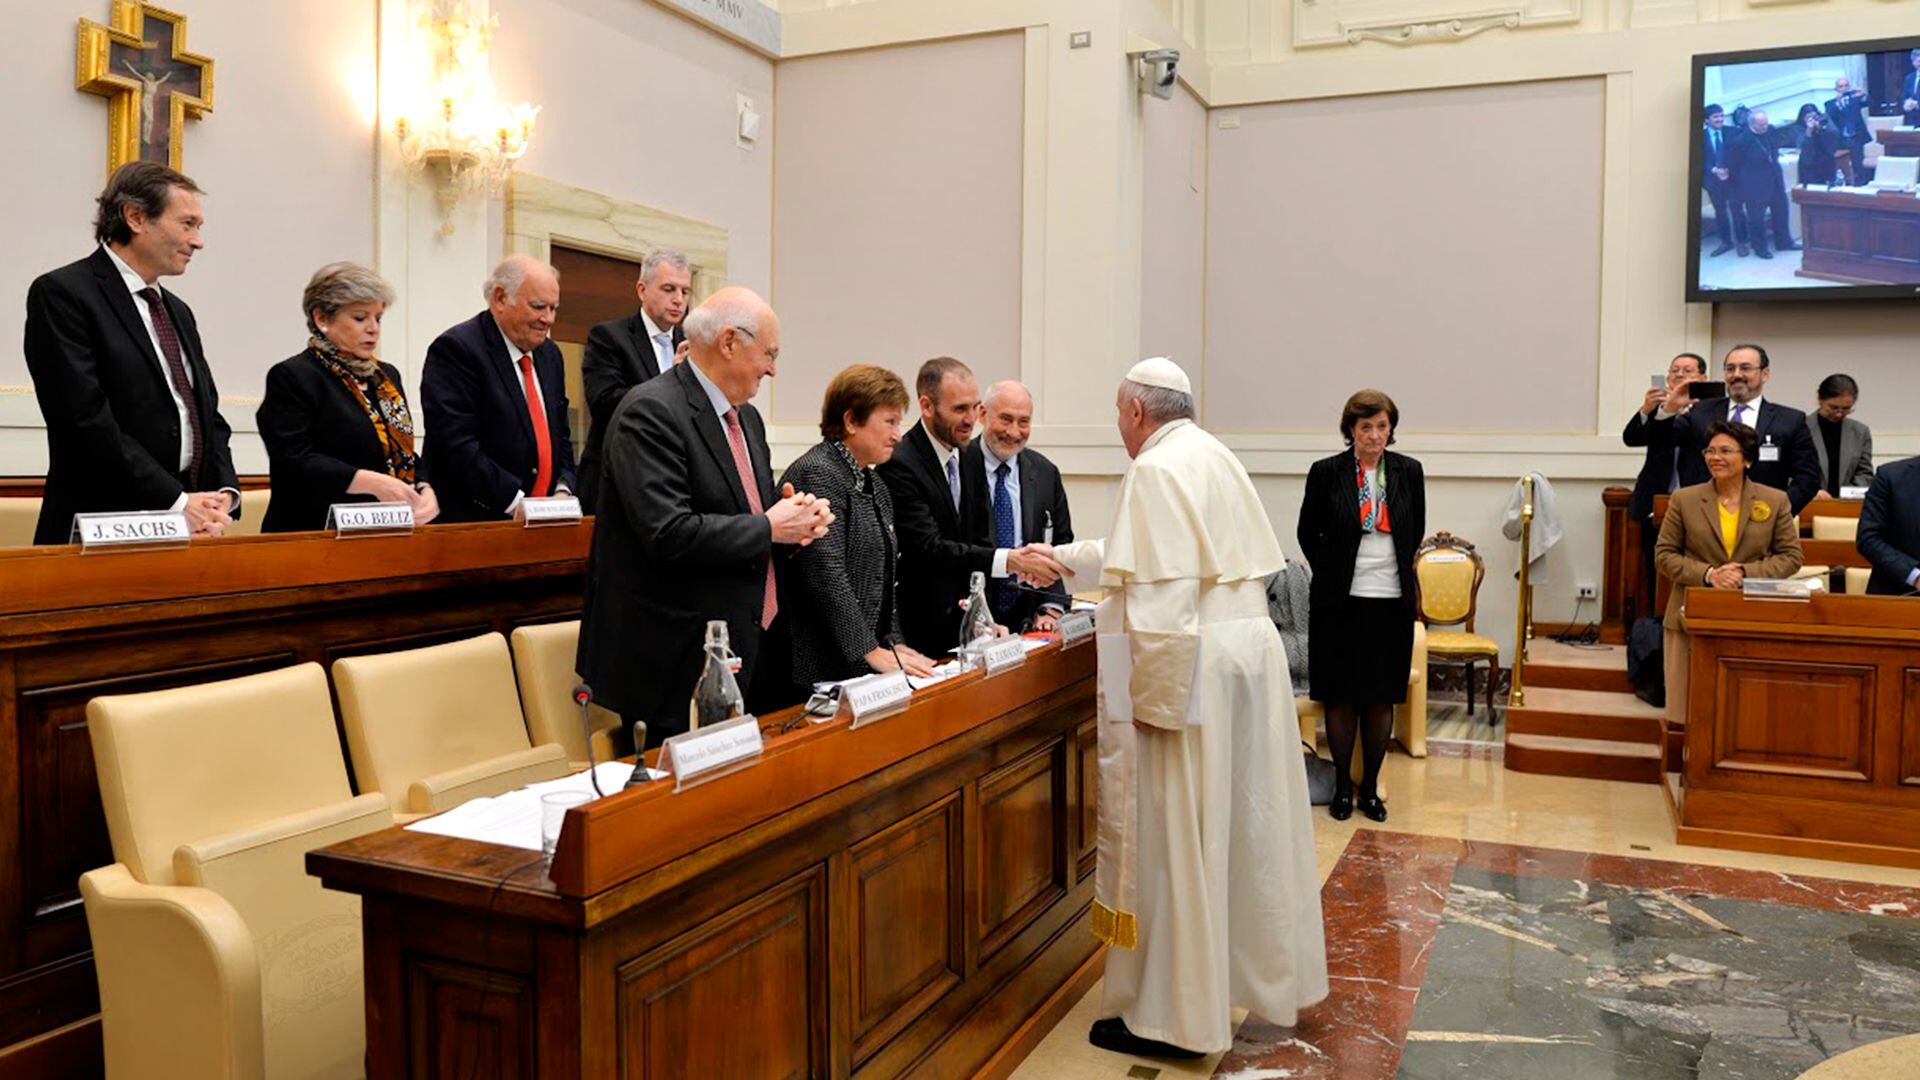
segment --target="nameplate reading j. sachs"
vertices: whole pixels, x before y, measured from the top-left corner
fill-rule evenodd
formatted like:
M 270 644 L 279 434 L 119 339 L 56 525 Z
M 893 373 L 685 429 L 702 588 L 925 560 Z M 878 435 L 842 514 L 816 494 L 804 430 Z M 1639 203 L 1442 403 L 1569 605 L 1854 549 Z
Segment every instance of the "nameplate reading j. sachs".
M 763 742 L 757 719 L 750 714 L 723 723 L 673 736 L 664 742 L 658 765 L 674 775 L 676 792 L 694 783 L 713 778 L 754 763 L 762 752 Z
M 1095 632 L 1094 614 L 1089 611 L 1073 611 L 1060 616 L 1056 623 L 1062 648 L 1069 648 L 1092 638 Z
M 981 646 L 980 653 L 986 675 L 992 676 L 1024 663 L 1026 658 L 1026 649 L 1024 641 L 1015 635 L 996 639 Z
M 82 546 L 83 551 L 93 551 L 152 546 L 182 546 L 189 542 L 192 531 L 184 511 L 138 511 L 130 512 L 88 513 L 75 515 L 70 539 Z
M 329 518 L 337 538 L 361 535 L 411 532 L 415 525 L 412 506 L 404 502 L 383 503 L 333 504 L 329 510 Z
M 904 673 L 892 672 L 871 675 L 848 681 L 841 686 L 840 711 L 852 718 L 851 728 L 856 729 L 873 720 L 902 711 L 910 702 L 912 690 Z
M 583 515 L 580 500 L 572 495 L 523 499 L 517 512 L 525 527 L 536 527 L 575 524 L 581 523 Z

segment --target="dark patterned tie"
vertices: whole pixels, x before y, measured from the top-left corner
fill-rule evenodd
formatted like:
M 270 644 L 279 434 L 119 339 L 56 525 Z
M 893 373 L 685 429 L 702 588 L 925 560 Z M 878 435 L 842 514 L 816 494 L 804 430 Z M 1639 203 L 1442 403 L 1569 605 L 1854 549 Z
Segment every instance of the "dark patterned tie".
M 187 375 L 179 336 L 169 313 L 156 288 L 148 287 L 136 293 L 147 303 L 155 331 L 173 388 L 185 407 L 190 448 L 187 476 L 190 487 L 198 485 L 203 453 L 203 433 L 196 399 Z
M 1016 546 L 1015 521 L 1015 510 L 1007 482 L 1010 468 L 1008 463 L 1001 462 L 995 470 L 995 485 L 993 503 L 993 514 L 996 548 L 1010 549 Z M 1017 588 L 1010 577 L 997 580 L 992 587 L 990 602 L 998 621 L 1003 623 L 1017 600 Z

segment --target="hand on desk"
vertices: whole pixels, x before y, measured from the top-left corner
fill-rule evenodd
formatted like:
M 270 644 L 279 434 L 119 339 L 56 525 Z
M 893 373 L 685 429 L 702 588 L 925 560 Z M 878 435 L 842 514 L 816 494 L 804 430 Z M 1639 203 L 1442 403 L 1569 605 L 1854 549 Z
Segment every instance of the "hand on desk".
M 1728 563 L 1709 570 L 1706 576 L 1707 583 L 1712 587 L 1734 589 L 1741 588 L 1744 581 L 1744 570 L 1738 563 Z
M 228 493 L 223 491 L 189 493 L 183 509 L 193 534 L 197 536 L 220 536 L 232 521 L 229 511 L 233 506 Z
M 895 651 L 883 645 L 866 654 L 866 661 L 875 672 L 886 673 L 904 670 L 908 676 L 919 678 L 930 677 L 933 673 L 934 663 L 922 654 L 906 645 L 897 646 L 898 656 L 896 660 Z

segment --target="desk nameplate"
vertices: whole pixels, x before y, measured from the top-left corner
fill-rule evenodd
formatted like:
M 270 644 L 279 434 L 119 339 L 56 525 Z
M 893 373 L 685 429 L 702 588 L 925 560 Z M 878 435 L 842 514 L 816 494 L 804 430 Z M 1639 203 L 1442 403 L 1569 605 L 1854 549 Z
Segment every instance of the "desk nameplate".
M 80 544 L 84 552 L 165 547 L 182 547 L 188 544 L 192 531 L 184 511 L 168 510 L 75 514 L 70 541 Z
M 996 639 L 981 646 L 978 652 L 987 677 L 995 676 L 1025 663 L 1027 651 L 1025 641 L 1016 635 Z
M 359 536 L 404 534 L 411 533 L 416 524 L 411 504 L 403 502 L 380 502 L 376 503 L 341 503 L 330 506 L 326 525 L 334 531 L 336 538 L 349 538 Z
M 722 723 L 673 736 L 666 740 L 660 755 L 661 767 L 674 775 L 676 793 L 698 783 L 744 768 L 758 761 L 764 746 L 757 718 L 747 714 Z
M 569 495 L 534 498 L 523 498 L 516 512 L 516 516 L 526 528 L 571 525 L 578 525 L 584 518 L 579 498 Z
M 873 721 L 894 715 L 905 710 L 911 701 L 912 689 L 904 673 L 897 672 L 879 673 L 848 681 L 841 686 L 839 714 L 851 718 L 851 728 L 857 729 Z

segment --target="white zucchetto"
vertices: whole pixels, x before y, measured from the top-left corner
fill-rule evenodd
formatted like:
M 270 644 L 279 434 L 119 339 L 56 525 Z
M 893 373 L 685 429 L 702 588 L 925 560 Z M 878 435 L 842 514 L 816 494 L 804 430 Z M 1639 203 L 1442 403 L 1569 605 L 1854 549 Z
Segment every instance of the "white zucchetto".
M 1141 361 L 1132 367 L 1125 376 L 1126 380 L 1146 386 L 1176 391 L 1185 394 L 1192 394 L 1191 383 L 1186 373 L 1170 359 L 1165 357 L 1152 357 Z

